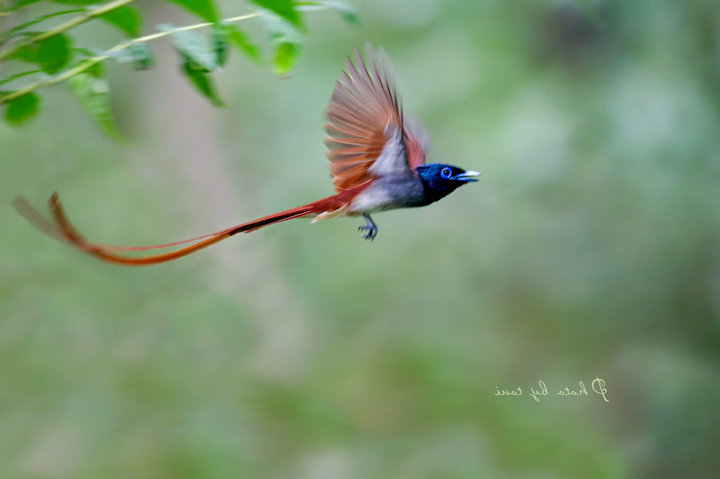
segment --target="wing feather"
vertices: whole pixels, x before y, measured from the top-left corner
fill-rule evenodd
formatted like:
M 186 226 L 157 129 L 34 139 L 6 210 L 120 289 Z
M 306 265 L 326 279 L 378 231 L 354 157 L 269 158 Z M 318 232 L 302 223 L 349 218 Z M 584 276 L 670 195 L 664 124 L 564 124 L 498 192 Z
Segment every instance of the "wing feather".
M 390 70 L 386 63 L 368 47 L 365 61 L 356 49 L 353 60 L 346 58 L 346 72 L 342 73 L 334 88 L 327 111 L 328 122 L 325 126 L 327 134 L 326 141 L 331 173 L 337 191 L 345 191 L 369 183 L 379 176 L 392 172 L 412 170 L 424 161 L 423 144 L 410 129 L 404 126 L 403 116 L 395 90 Z

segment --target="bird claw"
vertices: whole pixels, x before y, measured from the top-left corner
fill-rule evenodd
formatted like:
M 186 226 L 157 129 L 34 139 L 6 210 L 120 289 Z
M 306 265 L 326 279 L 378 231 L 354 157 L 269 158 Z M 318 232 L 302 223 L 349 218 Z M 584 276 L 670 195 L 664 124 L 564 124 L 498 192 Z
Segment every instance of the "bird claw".
M 358 231 L 364 232 L 363 237 L 364 239 L 372 241 L 377 237 L 378 229 L 376 225 L 368 215 L 363 215 L 367 223 L 358 227 Z
M 367 232 L 362 235 L 364 239 L 372 241 L 373 240 L 374 240 L 377 235 L 377 228 L 373 228 L 369 226 L 368 226 L 363 225 L 358 227 L 358 231 L 362 232 L 367 231 Z

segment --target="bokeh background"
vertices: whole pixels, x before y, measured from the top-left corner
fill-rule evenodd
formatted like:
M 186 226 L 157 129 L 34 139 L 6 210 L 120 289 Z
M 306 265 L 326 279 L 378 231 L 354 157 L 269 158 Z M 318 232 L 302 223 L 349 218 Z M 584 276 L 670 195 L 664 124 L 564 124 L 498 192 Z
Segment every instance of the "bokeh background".
M 364 0 L 355 2 L 362 24 L 353 28 L 332 12 L 310 12 L 301 61 L 288 79 L 237 56 L 217 78 L 227 109 L 214 109 L 177 74 L 176 58 L 166 41 L 156 41 L 157 68 L 144 72 L 109 63 L 115 113 L 128 146 L 105 138 L 62 85 L 53 89 L 37 119 L 22 129 L 0 128 L 0 478 L 483 478 L 717 478 L 720 460 L 720 10 L 715 0 L 599 0 L 590 11 L 571 1 Z M 10 202 L 17 193 L 40 205 L 57 189 L 77 227 L 93 240 L 123 245 L 164 242 L 208 232 L 331 194 L 323 143 L 324 108 L 347 53 L 367 42 L 384 47 L 392 61 L 405 108 L 418 116 L 432 137 L 431 160 L 483 171 L 482 180 L 425 209 L 377 214 L 381 234 L 373 244 L 359 239 L 358 219 L 289 222 L 221 243 L 201 253 L 161 266 L 132 269 L 103 264 L 42 236 L 13 211 Z M 193 24 L 195 20 L 163 2 L 144 2 L 147 33 L 155 23 Z M 111 31 L 90 26 L 79 32 L 90 43 L 110 46 L 119 40 Z M 551 393 L 537 403 L 527 393 L 542 379 Z M 589 391 L 588 397 L 559 397 L 557 389 L 578 389 L 581 380 Z M 594 378 L 606 381 L 608 404 L 590 389 Z M 244 13 L 246 4 L 219 2 L 226 16 Z M 523 388 L 522 397 L 496 396 L 496 390 Z M 262 43 L 257 25 L 244 25 Z

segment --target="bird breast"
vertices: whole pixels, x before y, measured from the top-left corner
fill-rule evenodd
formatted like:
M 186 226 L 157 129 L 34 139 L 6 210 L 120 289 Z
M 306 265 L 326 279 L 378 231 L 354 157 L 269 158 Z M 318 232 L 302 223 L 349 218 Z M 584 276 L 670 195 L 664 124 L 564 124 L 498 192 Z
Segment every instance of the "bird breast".
M 418 176 L 409 172 L 405 174 L 399 174 L 383 176 L 374 181 L 354 198 L 347 209 L 350 214 L 365 214 L 380 211 L 420 205 L 424 198 L 424 187 Z

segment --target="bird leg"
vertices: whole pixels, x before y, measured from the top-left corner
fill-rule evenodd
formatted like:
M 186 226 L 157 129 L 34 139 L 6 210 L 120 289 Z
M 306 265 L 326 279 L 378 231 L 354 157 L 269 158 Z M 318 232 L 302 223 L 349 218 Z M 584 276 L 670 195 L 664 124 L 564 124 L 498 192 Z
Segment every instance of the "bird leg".
M 363 235 L 364 239 L 370 240 L 374 240 L 377 235 L 378 231 L 378 227 L 377 226 L 372 219 L 369 214 L 363 214 L 366 224 L 358 227 L 358 231 L 368 231 Z

